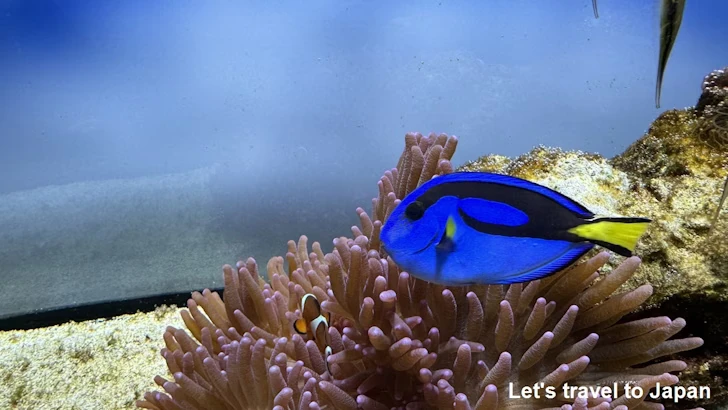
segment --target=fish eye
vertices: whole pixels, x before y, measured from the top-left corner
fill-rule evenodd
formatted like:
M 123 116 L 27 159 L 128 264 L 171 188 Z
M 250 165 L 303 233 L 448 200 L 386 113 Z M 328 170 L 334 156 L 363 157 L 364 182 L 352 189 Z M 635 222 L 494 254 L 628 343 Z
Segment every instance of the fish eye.
M 405 210 L 405 216 L 409 219 L 415 221 L 421 219 L 424 214 L 425 209 L 423 203 L 419 201 L 414 201 L 407 206 Z

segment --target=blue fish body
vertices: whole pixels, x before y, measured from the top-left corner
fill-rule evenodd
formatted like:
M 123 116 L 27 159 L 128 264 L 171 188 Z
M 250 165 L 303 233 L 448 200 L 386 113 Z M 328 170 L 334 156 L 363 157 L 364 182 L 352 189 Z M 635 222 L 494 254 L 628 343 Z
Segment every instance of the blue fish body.
M 628 256 L 650 220 L 642 218 L 595 218 L 593 213 L 567 197 L 546 187 L 517 178 L 498 174 L 465 172 L 444 175 L 427 182 L 408 195 L 393 211 L 382 228 L 381 237 L 384 248 L 400 268 L 421 279 L 446 285 L 519 283 L 545 277 L 569 266 L 597 244 Z

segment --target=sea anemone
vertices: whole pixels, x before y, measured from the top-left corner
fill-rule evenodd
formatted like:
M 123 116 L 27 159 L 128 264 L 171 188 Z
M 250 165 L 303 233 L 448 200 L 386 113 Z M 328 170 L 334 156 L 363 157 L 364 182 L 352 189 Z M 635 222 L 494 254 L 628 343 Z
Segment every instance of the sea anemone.
M 700 346 L 704 341 L 696 337 L 669 339 L 685 327 L 685 320 L 656 317 L 619 323 L 623 317 L 649 299 L 653 288 L 647 284 L 628 291 L 621 288 L 641 264 L 638 257 L 630 257 L 608 273 L 600 271 L 611 256 L 605 251 L 550 277 L 523 284 L 457 287 L 440 286 L 414 278 L 397 267 L 380 246 L 379 234 L 382 224 L 401 198 L 426 180 L 453 171 L 450 161 L 458 139 L 445 135 L 406 134 L 406 147 L 396 168 L 386 172 L 379 182 L 379 196 L 373 200 L 372 216 L 357 208 L 360 224 L 352 228 L 352 238 L 336 238 L 333 251 L 325 255 L 317 242 L 309 248 L 305 235 L 296 243 L 289 240 L 287 257 L 274 257 L 267 263 L 268 282 L 262 278 L 255 259 L 223 267 L 225 286 L 224 299 L 209 290 L 194 293 L 182 315 L 188 331 L 169 327 L 164 334 L 165 346 L 161 352 L 175 380 L 154 377 L 164 391 L 147 392 L 136 406 L 149 409 L 387 409 L 391 408 L 486 409 L 508 408 L 527 409 L 555 408 L 570 409 L 655 409 L 663 406 L 643 401 L 646 395 L 629 398 L 624 394 L 624 385 L 640 386 L 645 393 L 657 385 L 668 386 L 679 382 L 674 373 L 687 368 L 680 360 L 659 361 L 663 357 Z M 302 315 L 300 301 L 307 293 L 317 296 L 323 311 L 332 314 L 327 336 L 332 354 L 327 357 L 311 336 L 294 333 L 292 323 Z M 618 386 L 618 395 L 583 398 L 565 396 L 564 383 L 574 386 Z M 554 388 L 554 396 L 512 394 L 537 383 Z

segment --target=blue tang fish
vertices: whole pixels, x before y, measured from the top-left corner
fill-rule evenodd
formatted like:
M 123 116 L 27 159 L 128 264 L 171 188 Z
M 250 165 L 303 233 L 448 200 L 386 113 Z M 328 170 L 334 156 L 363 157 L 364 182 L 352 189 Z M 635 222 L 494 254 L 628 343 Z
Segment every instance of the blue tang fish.
M 645 218 L 596 218 L 594 214 L 575 201 L 551 189 L 519 178 L 498 174 L 474 172 L 460 172 L 440 176 L 425 183 L 411 193 L 394 209 L 381 231 L 381 240 L 384 248 L 400 268 L 423 280 L 446 285 L 485 284 L 506 284 L 519 283 L 546 277 L 572 264 L 597 244 L 624 256 L 631 256 L 638 239 L 644 233 L 650 220 Z

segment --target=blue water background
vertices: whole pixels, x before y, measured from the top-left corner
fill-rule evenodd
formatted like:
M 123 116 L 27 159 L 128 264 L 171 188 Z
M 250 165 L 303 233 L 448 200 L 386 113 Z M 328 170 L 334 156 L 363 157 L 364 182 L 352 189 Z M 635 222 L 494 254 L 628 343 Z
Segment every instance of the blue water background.
M 0 1 L 0 195 L 0 232 L 0 277 L 6 285 L 4 294 L 26 295 L 0 305 L 0 314 L 57 305 L 219 285 L 219 266 L 253 254 L 264 263 L 271 255 L 285 253 L 285 241 L 305 233 L 330 248 L 330 238 L 347 234 L 357 205 L 368 209 L 381 171 L 396 164 L 405 131 L 445 132 L 462 137 L 455 164 L 492 152 L 515 157 L 538 144 L 616 155 L 641 136 L 661 111 L 695 105 L 703 78 L 709 71 L 728 65 L 728 1 L 689 1 L 663 84 L 662 109 L 654 108 L 654 94 L 658 47 L 658 1 L 601 0 L 599 19 L 593 18 L 590 1 L 548 1 L 526 0 L 385 2 L 343 1 L 58 1 Z M 212 249 L 218 252 L 194 265 L 183 258 Z M 220 236 L 226 246 L 201 245 L 206 239 Z M 189 248 L 171 249 L 177 238 L 189 238 Z M 115 271 L 108 271 L 108 260 L 122 259 Z M 159 239 L 137 227 L 164 231 Z M 164 258 L 159 264 L 148 262 L 155 254 Z M 40 289 L 40 296 L 30 301 L 27 295 Z M 154 194 L 166 186 L 169 192 Z

